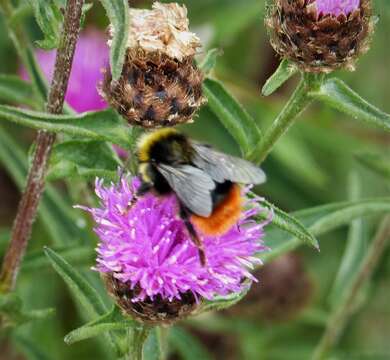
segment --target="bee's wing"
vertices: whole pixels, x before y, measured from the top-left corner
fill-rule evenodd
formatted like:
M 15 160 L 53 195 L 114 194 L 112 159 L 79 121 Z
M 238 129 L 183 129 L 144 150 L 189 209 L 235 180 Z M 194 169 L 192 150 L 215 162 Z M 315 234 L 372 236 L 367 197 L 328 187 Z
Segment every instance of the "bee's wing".
M 247 161 L 240 158 L 228 155 L 220 152 L 210 147 L 194 142 L 192 145 L 195 151 L 193 162 L 198 167 L 202 169 L 211 176 L 211 178 L 220 183 L 228 180 L 234 182 L 245 184 L 259 184 L 265 182 L 266 178 L 265 173 L 258 167 Z
M 210 176 L 200 169 L 189 165 L 179 165 L 174 167 L 164 164 L 159 164 L 158 169 L 167 181 L 182 203 L 192 212 L 200 216 L 207 217 L 211 215 L 213 206 L 210 192 L 215 188 L 215 183 Z

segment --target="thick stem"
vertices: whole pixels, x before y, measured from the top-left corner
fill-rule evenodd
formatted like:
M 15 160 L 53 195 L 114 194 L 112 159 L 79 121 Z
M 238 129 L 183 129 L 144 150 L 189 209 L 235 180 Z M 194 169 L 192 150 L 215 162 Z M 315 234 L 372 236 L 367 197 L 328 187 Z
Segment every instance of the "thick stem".
M 356 276 L 341 303 L 330 318 L 324 333 L 319 343 L 312 356 L 312 360 L 321 360 L 327 358 L 327 355 L 330 350 L 337 342 L 345 327 L 347 322 L 354 311 L 355 306 L 355 301 L 358 296 L 360 291 L 372 274 L 386 247 L 387 243 L 390 238 L 390 216 L 387 216 L 382 222 L 372 242 L 360 268 Z
M 128 360 L 143 360 L 143 348 L 148 336 L 150 332 L 150 328 L 146 325 L 141 325 L 138 327 L 136 327 L 132 329 L 129 333 L 130 349 L 128 356 Z
M 281 112 L 264 135 L 261 142 L 252 150 L 249 156 L 249 160 L 250 160 L 257 164 L 263 162 L 270 152 L 275 144 L 294 122 L 300 113 L 310 104 L 311 100 L 309 93 L 315 86 L 318 86 L 318 81 L 313 81 L 311 74 L 307 75 L 304 75 L 301 81 L 293 94 Z
M 14 288 L 20 264 L 28 243 L 31 233 L 32 226 L 35 219 L 39 202 L 44 189 L 44 178 L 46 173 L 48 161 L 55 138 L 55 135 L 44 131 L 40 131 L 37 136 L 35 153 L 32 165 L 28 175 L 27 184 L 18 208 L 17 214 L 13 225 L 10 244 L 5 255 L 0 276 L 0 292 L 9 292 Z M 76 45 L 80 29 L 80 21 L 84 0 L 68 0 L 65 12 L 63 30 L 62 29 L 61 40 L 57 52 L 54 72 L 47 103 L 47 112 L 54 114 L 58 114 L 62 113 L 65 95 L 67 87 Z

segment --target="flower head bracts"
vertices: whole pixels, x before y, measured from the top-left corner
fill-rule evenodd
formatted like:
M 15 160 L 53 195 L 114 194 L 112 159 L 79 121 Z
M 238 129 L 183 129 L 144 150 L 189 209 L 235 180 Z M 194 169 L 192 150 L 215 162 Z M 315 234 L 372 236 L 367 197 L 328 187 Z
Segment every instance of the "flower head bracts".
M 224 295 L 241 290 L 244 278 L 255 279 L 248 270 L 260 261 L 253 255 L 266 249 L 262 242 L 264 224 L 257 224 L 249 219 L 263 210 L 258 204 L 245 211 L 239 223 L 225 234 L 217 237 L 204 237 L 203 240 L 208 263 L 206 267 L 200 264 L 197 248 L 192 243 L 182 220 L 178 216 L 178 204 L 175 196 L 160 197 L 150 194 L 143 196 L 129 209 L 128 205 L 139 184 L 138 178 L 131 182 L 127 179 L 123 179 L 118 185 L 104 186 L 102 180 L 96 180 L 96 192 L 101 202 L 101 207 L 87 209 L 93 216 L 96 223 L 95 230 L 100 239 L 97 250 L 98 254 L 96 270 L 103 273 L 109 273 L 132 289 L 140 288 L 137 297 L 133 298 L 132 302 L 143 301 L 147 298 L 152 299 L 158 295 L 165 300 L 180 299 L 181 295 L 190 291 L 197 297 L 201 297 L 212 300 L 215 295 Z

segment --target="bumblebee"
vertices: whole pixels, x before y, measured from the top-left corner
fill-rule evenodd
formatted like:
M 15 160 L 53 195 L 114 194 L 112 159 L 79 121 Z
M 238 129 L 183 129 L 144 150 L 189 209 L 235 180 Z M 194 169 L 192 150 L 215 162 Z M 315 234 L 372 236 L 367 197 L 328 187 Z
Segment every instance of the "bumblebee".
M 137 152 L 141 184 L 136 195 L 141 196 L 151 191 L 160 196 L 175 193 L 179 202 L 179 213 L 187 229 L 192 240 L 199 250 L 199 256 L 201 263 L 205 266 L 206 258 L 203 246 L 198 233 L 205 235 L 221 235 L 227 232 L 238 220 L 242 211 L 242 198 L 239 184 L 259 184 L 264 182 L 266 178 L 264 173 L 261 169 L 242 159 L 221 153 L 210 146 L 194 141 L 171 127 L 145 134 L 138 143 Z

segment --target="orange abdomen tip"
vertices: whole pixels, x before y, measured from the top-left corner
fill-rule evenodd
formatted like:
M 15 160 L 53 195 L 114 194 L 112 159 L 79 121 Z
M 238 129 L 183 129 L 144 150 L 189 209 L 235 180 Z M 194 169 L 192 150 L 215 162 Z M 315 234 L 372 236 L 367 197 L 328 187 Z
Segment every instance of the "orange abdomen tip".
M 218 236 L 227 232 L 232 226 L 236 224 L 240 217 L 242 210 L 242 199 L 240 187 L 236 184 L 234 184 L 224 200 L 217 206 L 209 217 L 202 217 L 195 215 L 191 215 L 191 221 L 198 231 L 206 235 Z

